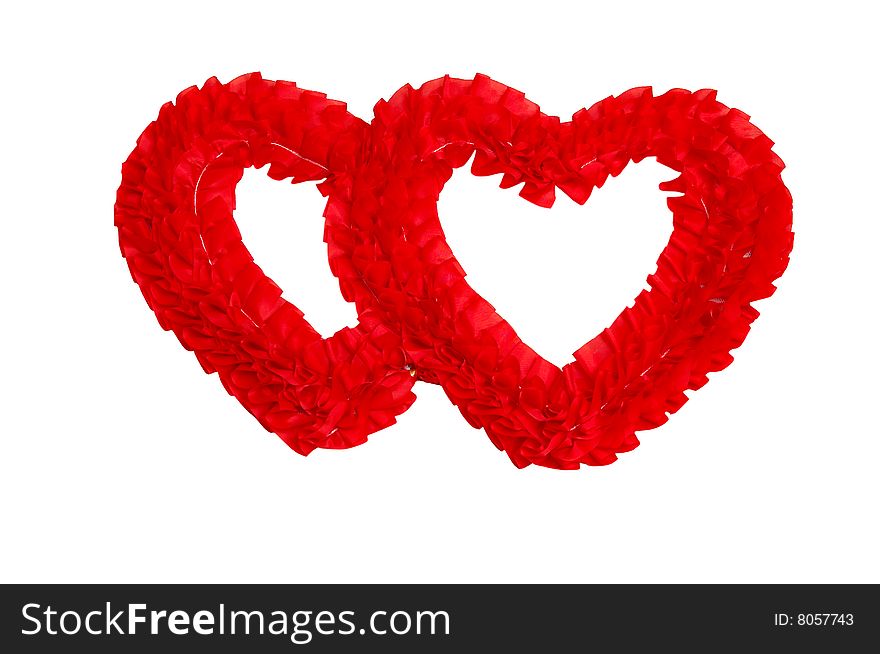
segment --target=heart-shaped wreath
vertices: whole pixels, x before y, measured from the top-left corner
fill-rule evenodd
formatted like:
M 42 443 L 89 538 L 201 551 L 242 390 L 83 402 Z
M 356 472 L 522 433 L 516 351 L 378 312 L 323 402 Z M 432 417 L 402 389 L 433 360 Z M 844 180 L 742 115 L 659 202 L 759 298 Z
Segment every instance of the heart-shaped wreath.
M 470 81 L 442 77 L 417 89 L 407 86 L 377 106 L 371 125 L 349 114 L 343 104 L 286 82 L 273 82 L 251 73 L 224 85 L 212 78 L 200 89 L 188 88 L 147 127 L 124 166 L 114 214 L 123 255 L 162 327 L 171 330 L 262 424 L 303 455 L 318 447 L 345 448 L 360 444 L 412 405 L 415 379 L 439 383 L 472 426 L 485 429 L 493 443 L 521 467 L 532 463 L 560 469 L 607 464 L 639 444 L 634 432 L 659 426 L 687 400 L 684 390 L 701 388 L 710 372 L 726 368 L 757 315 L 750 302 L 770 296 L 792 249 L 792 201 L 780 175 L 784 164 L 771 150 L 772 142 L 739 111 L 718 103 L 714 91 L 673 90 L 655 97 L 649 88 L 634 89 L 576 113 L 569 123 L 545 115 L 521 93 L 481 75 Z M 653 157 L 679 174 L 660 189 L 681 193 L 667 200 L 673 215 L 673 232 L 646 290 L 609 327 L 578 350 L 574 361 L 560 369 L 536 354 L 465 280 L 465 275 L 446 242 L 437 213 L 437 198 L 454 170 L 472 157 L 474 175 L 500 174 L 503 189 L 522 183 L 521 196 L 539 205 L 551 207 L 556 186 L 578 203 L 630 163 Z M 345 298 L 358 306 L 359 324 L 324 340 L 251 259 L 233 219 L 235 187 L 245 167 L 267 165 L 272 179 L 315 180 L 328 199 L 325 215 L 330 264 Z

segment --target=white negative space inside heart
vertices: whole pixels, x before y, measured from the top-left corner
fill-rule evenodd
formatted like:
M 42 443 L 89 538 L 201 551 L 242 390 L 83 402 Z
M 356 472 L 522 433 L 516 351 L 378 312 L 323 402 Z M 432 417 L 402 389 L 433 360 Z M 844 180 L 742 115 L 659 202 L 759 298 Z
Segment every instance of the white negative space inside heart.
M 288 180 L 276 181 L 266 175 L 267 169 L 247 168 L 236 188 L 236 204 L 234 218 L 242 235 L 243 242 L 259 266 L 282 289 L 284 298 L 299 308 L 316 331 L 326 338 L 346 326 L 353 327 L 359 323 L 355 306 L 346 302 L 341 295 L 338 282 L 330 270 L 327 258 L 327 246 L 323 240 L 325 199 L 318 191 L 314 182 L 291 184 Z
M 451 249 L 467 273 L 467 281 L 511 325 L 523 341 L 548 360 L 560 367 L 573 360 L 573 353 L 611 323 L 647 284 L 647 276 L 656 271 L 656 263 L 672 232 L 672 215 L 665 202 L 670 194 L 658 191 L 658 183 L 673 179 L 677 173 L 649 158 L 637 164 L 629 164 L 618 177 L 609 179 L 602 188 L 595 189 L 585 205 L 576 204 L 557 188 L 555 204 L 549 209 L 539 207 L 518 196 L 519 187 L 503 190 L 498 188 L 498 176 L 485 178 L 472 175 L 468 165 L 457 169 L 441 194 L 438 209 L 442 225 Z

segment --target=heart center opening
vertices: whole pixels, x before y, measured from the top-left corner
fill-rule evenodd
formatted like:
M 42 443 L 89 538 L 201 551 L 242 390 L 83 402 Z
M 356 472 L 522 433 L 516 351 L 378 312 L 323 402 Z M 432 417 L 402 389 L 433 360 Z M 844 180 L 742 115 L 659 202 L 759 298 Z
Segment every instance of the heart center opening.
M 529 203 L 517 195 L 518 189 L 498 190 L 497 178 L 479 178 L 469 173 L 469 164 L 457 169 L 440 196 L 438 210 L 449 245 L 466 272 L 469 284 L 511 325 L 523 341 L 549 361 L 560 367 L 574 360 L 573 353 L 605 328 L 647 287 L 647 276 L 656 271 L 656 262 L 672 233 L 672 216 L 664 200 L 671 194 L 658 191 L 658 183 L 674 178 L 677 173 L 650 159 L 626 167 L 620 176 L 608 180 L 603 188 L 595 189 L 585 206 L 578 205 L 557 189 L 555 205 L 549 210 Z
M 314 329 L 326 339 L 345 326 L 354 327 L 358 322 L 356 307 L 342 299 L 337 281 L 330 271 L 327 259 L 327 247 L 323 240 L 324 226 L 323 212 L 327 200 L 315 189 L 316 183 L 308 182 L 293 185 L 286 181 L 276 181 L 265 175 L 267 168 L 261 169 L 247 168 L 236 188 L 236 205 L 234 216 L 244 243 L 259 266 L 283 291 L 282 296 L 301 310 Z

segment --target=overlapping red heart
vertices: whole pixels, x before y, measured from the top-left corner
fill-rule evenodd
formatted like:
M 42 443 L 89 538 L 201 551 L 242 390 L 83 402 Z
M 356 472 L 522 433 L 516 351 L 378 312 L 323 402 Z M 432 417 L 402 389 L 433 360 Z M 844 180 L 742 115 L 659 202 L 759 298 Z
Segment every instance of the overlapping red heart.
M 252 73 L 224 85 L 214 79 L 182 92 L 146 129 L 124 165 L 114 213 L 122 249 L 133 276 L 158 319 L 266 427 L 303 455 L 318 447 L 345 448 L 365 442 L 368 435 L 391 424 L 415 399 L 411 389 L 417 379 L 440 384 L 468 421 L 480 429 L 520 467 L 531 464 L 560 468 L 607 464 L 639 444 L 635 432 L 659 426 L 688 399 L 684 392 L 705 385 L 708 373 L 727 367 L 757 315 L 750 302 L 771 295 L 792 248 L 791 197 L 780 177 L 784 164 L 771 150 L 772 142 L 741 112 L 718 103 L 714 92 L 674 90 L 655 97 L 649 88 L 634 89 L 576 113 L 569 123 L 545 115 L 519 92 L 481 75 L 472 80 L 443 78 L 414 89 L 408 86 L 378 104 L 371 124 L 352 116 L 343 104 L 283 81 L 273 82 Z M 474 156 L 472 171 L 479 176 L 501 173 L 503 189 L 522 183 L 521 196 L 549 208 L 557 187 L 579 203 L 628 164 L 652 156 L 679 174 L 660 188 L 681 194 L 668 199 L 674 229 L 645 291 L 609 327 L 578 350 L 574 361 L 560 369 L 536 354 L 465 280 L 465 274 L 446 243 L 437 212 L 437 199 L 453 170 Z M 321 180 L 330 264 L 345 298 L 356 303 L 360 323 L 324 340 L 253 261 L 234 222 L 235 187 L 246 167 L 267 165 L 274 179 Z

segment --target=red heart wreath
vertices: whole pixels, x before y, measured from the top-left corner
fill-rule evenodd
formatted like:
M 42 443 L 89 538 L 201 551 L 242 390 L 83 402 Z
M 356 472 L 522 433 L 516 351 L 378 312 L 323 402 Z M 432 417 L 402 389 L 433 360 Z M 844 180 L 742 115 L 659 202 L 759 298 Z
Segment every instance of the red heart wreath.
M 607 464 L 639 444 L 634 432 L 659 426 L 688 399 L 683 391 L 705 385 L 707 373 L 727 367 L 757 315 L 750 302 L 772 295 L 792 247 L 790 195 L 781 180 L 782 162 L 771 150 L 772 143 L 743 113 L 716 102 L 714 92 L 674 90 L 656 97 L 646 87 L 603 100 L 566 123 L 545 115 L 521 93 L 481 75 L 472 80 L 439 79 L 414 90 L 408 86 L 377 106 L 371 126 L 348 114 L 344 105 L 286 82 L 270 82 L 255 74 L 186 90 L 146 129 L 124 167 L 115 213 L 123 255 L 161 325 L 175 334 L 248 410 L 298 452 L 355 446 L 410 406 L 414 378 L 441 384 L 454 404 L 520 467 L 533 463 L 558 469 Z M 557 186 L 578 203 L 628 164 L 651 156 L 680 174 L 660 188 L 682 194 L 668 200 L 675 226 L 649 285 L 611 326 L 575 352 L 575 361 L 560 369 L 536 354 L 467 282 L 444 237 L 437 213 L 437 199 L 454 168 L 465 164 L 475 152 L 474 175 L 502 174 L 503 189 L 523 182 L 522 197 L 549 208 Z M 346 299 L 356 303 L 360 324 L 323 340 L 253 262 L 232 219 L 235 186 L 246 166 L 269 164 L 273 179 L 326 180 L 318 187 L 329 197 L 325 214 L 330 263 Z
M 407 360 L 398 337 L 369 311 L 361 312 L 359 325 L 324 340 L 253 261 L 233 220 L 234 189 L 245 167 L 270 164 L 269 176 L 297 182 L 351 174 L 369 126 L 346 112 L 345 105 L 286 82 L 272 82 L 250 74 L 225 85 L 210 79 L 201 90 L 192 87 L 179 94 L 176 105 L 166 104 L 138 140 L 137 146 L 124 164 L 115 209 L 121 247 L 133 277 L 163 328 L 173 330 L 183 345 L 194 352 L 207 373 L 217 372 L 225 388 L 266 427 L 303 455 L 317 448 L 346 448 L 365 442 L 367 435 L 391 424 L 414 400 L 412 375 L 404 368 Z

